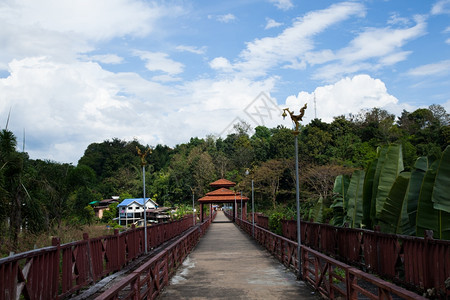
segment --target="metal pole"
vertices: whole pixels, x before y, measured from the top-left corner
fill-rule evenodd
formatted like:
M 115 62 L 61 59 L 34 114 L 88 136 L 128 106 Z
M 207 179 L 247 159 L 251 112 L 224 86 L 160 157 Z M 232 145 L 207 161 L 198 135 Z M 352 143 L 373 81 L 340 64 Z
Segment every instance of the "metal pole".
M 144 213 L 144 227 L 145 249 L 145 254 L 147 254 L 147 225 L 146 208 L 146 199 L 145 182 L 145 165 L 143 165 L 143 195 Z
M 296 184 L 296 198 L 297 220 L 297 248 L 298 272 L 298 279 L 302 279 L 301 257 L 301 238 L 300 223 L 301 225 L 300 218 L 300 211 L 299 190 L 299 173 L 298 152 L 298 134 L 295 134 L 295 162 Z
M 192 199 L 193 215 L 193 226 L 195 226 L 196 217 L 195 216 L 195 205 L 194 201 L 195 203 L 194 196 L 194 192 L 192 189 Z
M 300 114 L 296 115 L 287 108 L 283 109 L 283 115 L 282 113 L 283 119 L 289 114 L 295 126 L 293 133 L 295 137 L 295 162 L 296 184 L 296 195 L 297 217 L 297 248 L 298 270 L 298 279 L 302 279 L 301 253 L 301 231 L 300 227 L 301 223 L 300 218 L 300 211 L 299 188 L 299 173 L 298 168 L 299 170 L 298 161 L 298 136 L 300 132 L 300 123 L 305 113 L 307 107 L 306 103 L 300 110 Z
M 243 218 L 243 216 L 242 203 L 243 205 L 242 200 L 242 190 L 240 193 L 241 200 L 240 198 L 241 202 L 241 221 Z
M 255 218 L 254 213 L 255 215 L 254 204 L 254 188 L 253 184 L 254 184 L 253 178 L 251 182 L 252 186 L 252 234 L 253 238 L 255 236 L 254 234 L 255 222 Z

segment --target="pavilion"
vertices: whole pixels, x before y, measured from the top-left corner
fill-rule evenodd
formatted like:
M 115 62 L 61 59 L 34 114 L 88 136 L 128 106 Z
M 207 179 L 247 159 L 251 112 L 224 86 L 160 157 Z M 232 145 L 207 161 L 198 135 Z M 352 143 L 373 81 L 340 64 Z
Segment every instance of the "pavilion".
M 229 189 L 233 187 L 237 184 L 236 183 L 222 178 L 209 184 L 212 188 L 216 188 L 215 190 L 208 193 L 203 197 L 198 200 L 200 207 L 200 221 L 203 222 L 203 204 L 210 204 L 210 215 L 212 212 L 212 204 L 230 204 L 233 208 L 233 220 L 234 222 L 237 215 L 237 210 L 239 205 L 242 205 L 242 217 L 245 221 L 246 218 L 248 197 L 242 196 L 241 198 L 241 194 Z

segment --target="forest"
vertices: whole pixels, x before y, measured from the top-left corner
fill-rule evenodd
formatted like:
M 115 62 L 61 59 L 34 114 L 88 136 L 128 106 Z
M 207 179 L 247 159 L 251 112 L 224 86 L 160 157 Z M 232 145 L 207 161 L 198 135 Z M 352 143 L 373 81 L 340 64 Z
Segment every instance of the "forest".
M 210 190 L 209 183 L 223 177 L 237 183 L 236 190 L 251 196 L 251 181 L 254 180 L 255 210 L 274 218 L 295 218 L 295 166 L 294 140 L 291 128 L 280 126 L 273 128 L 261 126 L 254 128 L 245 123 L 235 124 L 234 132 L 223 138 L 211 136 L 203 138 L 193 137 L 187 142 L 171 147 L 164 145 L 142 145 L 138 140 L 124 141 L 117 138 L 89 145 L 76 165 L 29 158 L 28 153 L 17 151 L 17 136 L 6 128 L 0 131 L 0 245 L 10 251 L 16 251 L 21 236 L 29 234 L 54 234 L 55 229 L 64 226 L 83 226 L 101 222 L 108 223 L 115 217 L 114 206 L 102 220 L 96 220 L 90 202 L 110 198 L 115 195 L 125 198 L 142 196 L 142 169 L 136 146 L 143 151 L 151 147 L 152 153 L 147 156 L 146 181 L 147 194 L 161 206 L 176 207 L 192 203 L 192 190 L 197 200 Z M 440 104 L 409 112 L 404 110 L 399 117 L 377 107 L 354 115 L 338 116 L 329 124 L 316 119 L 301 127 L 299 138 L 300 197 L 302 218 L 342 226 L 346 223 L 353 227 L 371 228 L 379 224 L 383 231 L 403 234 L 422 235 L 417 228 L 441 230 L 439 237 L 450 239 L 450 201 L 449 197 L 450 155 L 450 116 Z M 433 219 L 434 224 L 428 225 L 419 218 Z M 423 217 L 424 205 L 432 206 Z M 428 195 L 431 200 L 419 200 Z M 394 199 L 402 199 L 400 205 Z

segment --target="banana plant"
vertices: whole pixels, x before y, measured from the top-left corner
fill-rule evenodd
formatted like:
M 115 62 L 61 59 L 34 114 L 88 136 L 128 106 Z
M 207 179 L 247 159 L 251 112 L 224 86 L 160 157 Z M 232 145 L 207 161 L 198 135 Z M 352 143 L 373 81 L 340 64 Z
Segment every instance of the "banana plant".
M 433 230 L 434 236 L 435 238 L 444 239 L 450 239 L 450 213 L 445 210 L 448 205 L 450 205 L 448 195 L 440 195 L 441 193 L 448 194 L 450 182 L 449 177 L 447 176 L 450 163 L 449 156 L 450 146 L 447 146 L 440 160 L 436 160 L 427 171 L 424 177 L 422 184 L 418 201 L 416 217 L 416 236 L 424 236 L 425 230 Z
M 333 190 L 333 204 L 329 207 L 333 209 L 333 217 L 330 222 L 333 226 L 344 226 L 344 203 L 348 202 L 347 196 L 347 192 L 350 180 L 349 176 L 345 175 L 338 175 L 335 180 Z
M 376 158 L 370 162 L 367 168 L 363 186 L 363 223 L 366 228 L 372 228 L 371 210 L 372 208 L 372 194 L 374 182 L 375 173 L 377 168 L 378 162 L 378 158 Z
M 404 168 L 403 161 L 402 152 L 402 148 L 401 144 L 396 144 L 387 146 L 386 156 L 383 161 L 383 164 L 379 173 L 380 174 L 377 187 L 376 186 L 375 212 L 371 212 L 371 215 L 375 215 L 378 219 L 382 209 L 392 187 L 397 177 Z
M 310 218 L 312 218 L 315 222 L 322 223 L 324 218 L 324 212 L 323 197 L 320 197 L 318 201 L 315 206 L 314 206 L 310 212 Z
M 345 222 L 349 224 L 351 228 L 358 228 L 362 227 L 363 213 L 363 190 L 365 174 L 365 170 L 356 170 L 352 175 L 350 183 L 347 191 L 348 199 L 347 206 L 344 205 L 344 209 L 347 213 L 346 215 Z
M 382 210 L 379 215 L 378 222 L 382 231 L 392 233 L 403 234 L 405 228 L 409 227 L 409 221 L 407 212 L 406 208 L 407 206 L 406 204 L 408 199 L 407 192 L 411 176 L 411 172 L 404 172 L 399 174 L 396 179 L 392 187 L 386 200 Z
M 416 161 L 413 169 L 411 173 L 407 194 L 407 212 L 409 219 L 409 228 L 403 233 L 410 235 L 416 235 L 416 221 L 417 209 L 418 201 L 422 184 L 425 174 L 429 167 L 429 161 L 427 157 L 419 157 Z
M 437 171 L 436 178 L 433 190 L 432 199 L 434 209 L 440 210 L 445 212 L 450 213 L 450 146 L 447 146 L 442 155 Z

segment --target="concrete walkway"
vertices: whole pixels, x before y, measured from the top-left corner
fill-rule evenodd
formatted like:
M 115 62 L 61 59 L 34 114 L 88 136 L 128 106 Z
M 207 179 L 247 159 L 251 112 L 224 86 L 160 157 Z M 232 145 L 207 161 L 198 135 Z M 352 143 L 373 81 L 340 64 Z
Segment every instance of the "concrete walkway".
M 266 251 L 237 227 L 234 223 L 218 223 L 228 221 L 222 211 L 218 211 L 216 219 L 194 250 L 187 258 L 158 299 L 315 299 L 319 299 L 305 283 L 297 280 L 295 275 L 276 260 Z

